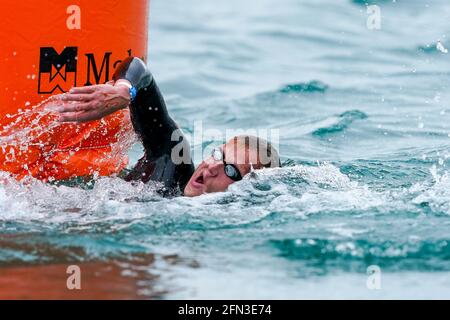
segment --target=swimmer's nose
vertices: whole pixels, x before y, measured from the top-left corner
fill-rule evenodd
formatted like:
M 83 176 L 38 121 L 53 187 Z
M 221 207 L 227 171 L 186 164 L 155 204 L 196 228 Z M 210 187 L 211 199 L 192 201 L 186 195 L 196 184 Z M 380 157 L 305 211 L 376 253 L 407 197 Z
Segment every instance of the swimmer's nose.
M 218 162 L 207 162 L 206 171 L 205 169 L 204 177 L 215 177 L 218 175 L 220 168 L 222 164 Z

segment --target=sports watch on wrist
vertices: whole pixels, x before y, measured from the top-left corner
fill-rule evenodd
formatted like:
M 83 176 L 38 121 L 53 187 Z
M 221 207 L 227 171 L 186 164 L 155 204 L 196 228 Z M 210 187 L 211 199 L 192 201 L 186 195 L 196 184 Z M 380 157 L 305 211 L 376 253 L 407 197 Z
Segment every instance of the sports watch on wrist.
M 118 79 L 115 84 L 118 85 L 123 85 L 127 87 L 128 87 L 130 96 L 130 102 L 133 102 L 135 100 L 137 93 L 137 92 L 136 88 L 127 81 L 121 81 L 121 79 Z

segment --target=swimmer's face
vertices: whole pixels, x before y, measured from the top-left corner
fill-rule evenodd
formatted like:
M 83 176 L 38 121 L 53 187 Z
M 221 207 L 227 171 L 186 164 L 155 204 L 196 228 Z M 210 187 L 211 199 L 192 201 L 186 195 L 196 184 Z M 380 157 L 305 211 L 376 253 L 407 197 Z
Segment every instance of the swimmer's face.
M 203 161 L 198 167 L 190 179 L 184 190 L 184 195 L 191 197 L 200 195 L 205 193 L 220 192 L 225 191 L 229 185 L 236 181 L 225 174 L 225 164 L 231 164 L 239 171 L 238 174 L 243 177 L 245 175 L 250 172 L 251 166 L 248 160 L 257 155 L 249 155 L 250 151 L 246 148 L 234 140 L 230 140 L 229 142 L 216 148 L 222 152 L 224 162 L 212 156 Z M 229 168 L 229 173 L 233 171 L 233 168 Z M 256 165 L 253 166 L 256 170 Z

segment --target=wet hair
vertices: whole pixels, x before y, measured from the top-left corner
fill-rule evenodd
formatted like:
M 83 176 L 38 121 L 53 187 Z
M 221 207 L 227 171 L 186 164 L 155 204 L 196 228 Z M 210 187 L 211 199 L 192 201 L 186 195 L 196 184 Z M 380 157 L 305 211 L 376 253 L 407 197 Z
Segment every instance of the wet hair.
M 240 135 L 236 136 L 232 139 L 237 145 L 243 145 L 247 151 L 248 150 L 256 151 L 257 159 L 249 159 L 251 163 L 259 168 L 268 168 L 281 167 L 280 158 L 278 152 L 274 146 L 266 140 L 262 138 L 250 135 Z

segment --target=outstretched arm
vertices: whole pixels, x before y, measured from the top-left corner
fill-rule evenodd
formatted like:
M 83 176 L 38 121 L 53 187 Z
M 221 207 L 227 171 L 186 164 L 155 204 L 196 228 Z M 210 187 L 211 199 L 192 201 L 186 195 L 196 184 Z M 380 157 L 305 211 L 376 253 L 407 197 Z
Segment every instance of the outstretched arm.
M 127 87 L 122 85 L 114 86 L 112 82 L 105 84 L 81 87 L 74 87 L 67 93 L 60 95 L 62 101 L 65 102 L 62 106 L 55 110 L 60 113 L 59 121 L 64 122 L 76 122 L 81 123 L 100 119 L 119 110 L 127 107 L 130 102 L 130 95 Z
M 182 190 L 192 174 L 194 170 L 190 155 L 190 146 L 176 124 L 168 113 L 164 100 L 154 79 L 144 62 L 138 58 L 128 57 L 118 67 L 113 77 L 114 81 L 108 84 L 74 88 L 61 99 L 73 102 L 61 108 L 61 120 L 82 122 L 96 120 L 123 108 L 129 107 L 133 126 L 143 143 L 145 150 L 144 156 L 128 176 L 126 180 L 161 181 L 168 187 L 180 186 Z M 130 85 L 136 88 L 137 92 L 135 99 L 131 102 L 129 90 Z
M 116 71 L 113 77 L 116 83 L 124 79 L 137 89 L 136 99 L 129 106 L 133 125 L 136 132 L 140 137 L 146 150 L 146 154 L 149 159 L 161 156 L 174 146 L 179 141 L 172 141 L 172 133 L 179 128 L 168 113 L 165 102 L 153 77 L 145 64 L 141 59 L 129 57 L 123 61 Z
M 73 88 L 60 99 L 68 103 L 59 109 L 60 115 L 60 121 L 86 122 L 100 119 L 123 108 L 129 107 L 134 128 L 142 140 L 148 158 L 158 157 L 174 144 L 171 140 L 172 133 L 179 128 L 168 114 L 165 102 L 153 77 L 146 65 L 140 58 L 128 57 L 119 65 L 114 74 L 112 83 Z M 137 92 L 135 100 L 131 103 L 128 84 L 136 88 Z
M 137 58 L 127 58 L 120 66 L 114 75 L 114 80 L 118 83 L 124 79 L 137 89 L 137 96 L 130 105 L 131 119 L 135 130 L 142 140 L 145 150 L 144 156 L 126 178 L 128 180 L 141 180 L 145 182 L 150 180 L 163 182 L 165 186 L 171 189 L 178 186 L 182 191 L 195 170 L 191 160 L 189 144 L 174 121 L 168 113 L 165 102 L 153 77 L 143 61 Z

